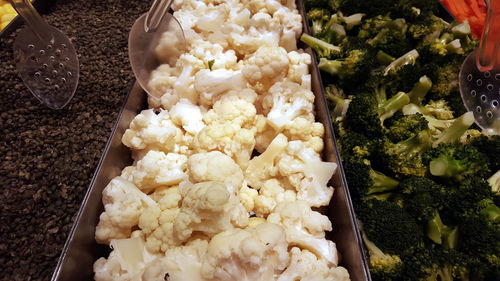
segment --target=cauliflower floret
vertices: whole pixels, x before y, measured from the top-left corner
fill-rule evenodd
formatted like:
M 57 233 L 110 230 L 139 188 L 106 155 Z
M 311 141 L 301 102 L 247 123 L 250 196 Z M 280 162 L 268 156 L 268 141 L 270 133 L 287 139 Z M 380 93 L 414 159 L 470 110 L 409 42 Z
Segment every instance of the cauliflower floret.
M 244 181 L 243 173 L 240 167 L 235 163 L 233 159 L 225 154 L 218 151 L 212 151 L 210 152 L 198 153 L 190 156 L 188 160 L 188 172 L 190 181 L 194 183 L 209 181 L 214 181 L 223 182 L 231 186 L 232 191 L 237 194 Z
M 296 51 L 288 52 L 289 66 L 287 78 L 289 81 L 294 82 L 300 84 L 304 88 L 311 90 L 311 76 L 309 73 L 309 66 L 312 61 L 311 56 L 307 53 L 300 53 Z
M 252 188 L 248 187 L 245 182 L 245 184 L 243 184 L 239 191 L 239 195 L 240 201 L 247 211 L 248 212 L 250 212 L 254 210 L 254 205 L 255 207 L 254 201 L 255 199 L 258 195 L 258 191 Z
M 303 201 L 295 201 L 283 202 L 277 205 L 274 210 L 267 218 L 268 222 L 274 223 L 282 226 L 285 230 L 287 242 L 290 244 L 312 252 L 320 259 L 324 260 L 328 266 L 336 266 L 338 262 L 338 255 L 335 243 L 325 238 L 325 231 L 332 231 L 332 226 L 330 220 L 325 216 L 317 212 L 312 210 L 308 203 Z
M 245 171 L 245 178 L 250 186 L 255 189 L 260 189 L 263 185 L 266 180 L 278 175 L 278 171 L 277 160 L 279 155 L 284 152 L 287 146 L 288 142 L 287 138 L 282 134 L 278 134 L 263 153 L 255 157 L 250 160 L 249 164 Z
M 213 151 L 215 150 L 220 151 L 231 157 L 244 169 L 248 166 L 249 161 L 255 145 L 254 131 L 248 129 L 242 128 L 237 124 L 225 122 L 227 123 L 216 123 L 208 125 L 196 136 L 194 143 L 194 147 L 196 151 L 201 152 Z
M 278 21 L 280 26 L 284 27 L 283 28 L 280 40 L 280 46 L 284 47 L 288 51 L 292 51 L 297 50 L 296 42 L 302 32 L 302 18 L 297 9 L 290 9 L 286 7 L 280 7 L 277 11 L 273 13 L 273 20 Z
M 234 50 L 227 50 L 219 44 L 203 40 L 196 40 L 193 44 L 190 54 L 196 58 L 201 62 L 203 62 L 203 67 L 201 67 L 197 70 L 205 69 L 209 69 L 208 62 L 213 60 L 213 64 L 211 68 L 213 70 L 221 69 L 222 70 L 232 70 L 237 71 L 242 67 L 238 63 L 238 59 Z
M 147 193 L 159 186 L 170 186 L 175 185 L 187 178 L 186 172 L 187 166 L 187 156 L 182 154 L 170 153 L 166 154 L 160 151 L 150 150 L 142 159 L 136 162 L 136 165 L 127 167 L 123 169 L 121 176 L 135 184 L 140 189 Z
M 271 15 L 260 12 L 253 15 L 247 23 L 241 32 L 234 30 L 229 37 L 229 42 L 232 48 L 239 54 L 243 55 L 253 53 L 262 46 L 279 46 L 281 30 L 283 28 L 275 21 L 273 21 Z
M 142 192 L 132 183 L 122 177 L 114 177 L 104 189 L 102 195 L 102 200 L 105 210 L 100 216 L 100 220 L 96 228 L 95 238 L 98 243 L 108 243 L 112 239 L 129 238 L 131 233 L 131 229 L 138 224 L 140 215 L 144 209 L 158 205 L 155 201 Z
M 271 126 L 277 131 L 281 131 L 285 126 L 291 124 L 295 118 L 299 117 L 299 116 L 311 121 L 314 121 L 313 103 L 314 103 L 314 95 L 311 91 L 306 89 L 296 83 L 285 81 L 287 82 L 279 82 L 273 85 L 269 90 L 269 94 L 264 97 L 262 104 L 263 108 L 267 112 L 267 117 Z
M 200 97 L 200 103 L 208 107 L 214 104 L 222 94 L 230 90 L 236 90 L 246 88 L 246 82 L 241 72 L 239 71 L 220 69 L 211 70 L 205 69 L 196 73 L 194 86 Z
M 152 98 L 156 102 L 160 101 L 161 97 L 166 94 L 172 95 L 173 90 L 173 86 L 177 77 L 180 73 L 180 69 L 174 66 L 165 63 L 157 67 L 151 74 L 150 79 L 146 87 L 148 88 L 149 98 Z
M 286 190 L 280 185 L 280 181 L 276 179 L 270 179 L 265 182 L 259 191 L 259 195 L 255 197 L 254 202 L 254 211 L 257 216 L 264 217 L 273 211 L 276 205 L 281 202 L 288 201 L 293 201 L 297 200 L 297 193 L 293 190 Z
M 158 204 L 148 207 L 140 214 L 138 226 L 146 238 L 146 248 L 153 253 L 164 252 L 170 248 L 181 244 L 183 242 L 175 238 L 173 226 L 175 219 L 180 211 L 180 205 L 182 201 L 182 197 L 177 186 L 162 190 L 163 196 L 159 199 Z
M 316 152 L 319 153 L 323 150 L 324 146 L 323 138 L 324 134 L 324 127 L 322 123 L 318 122 L 312 122 L 306 119 L 301 117 L 297 117 L 289 124 L 285 126 L 282 133 L 288 137 L 291 141 L 295 140 L 299 140 L 304 142 L 305 146 L 311 148 Z
M 226 20 L 229 13 L 229 8 L 225 5 L 219 5 L 214 7 L 210 7 L 197 19 L 196 26 L 197 29 L 203 32 L 214 32 L 220 29 Z
M 246 99 L 238 97 L 234 94 L 229 95 L 225 95 L 213 105 L 213 108 L 206 113 L 203 118 L 206 124 L 220 123 L 224 123 L 228 122 L 236 124 L 243 128 L 250 129 L 254 127 L 256 113 L 256 109 L 254 105 Z M 248 89 L 250 93 L 254 93 L 252 90 Z
M 158 281 L 162 280 L 175 281 L 203 281 L 200 271 L 203 258 L 206 253 L 208 246 L 208 241 L 200 239 L 196 239 L 191 241 L 188 241 L 186 245 L 172 248 L 166 251 L 164 257 L 158 258 L 148 264 L 142 276 L 142 281 Z
M 260 93 L 263 93 L 276 83 L 281 81 L 288 75 L 289 62 L 286 50 L 282 47 L 270 46 L 264 46 L 259 48 L 256 52 L 245 61 L 242 70 L 243 75 L 256 91 Z
M 238 280 L 241 281 L 265 281 L 274 280 L 274 276 L 282 271 L 288 263 L 289 259 L 287 248 L 288 247 L 283 230 L 280 226 L 269 223 L 261 223 L 256 228 L 238 229 L 231 229 L 224 232 L 220 233 L 213 237 L 208 246 L 208 250 L 202 265 L 201 272 L 205 280 L 230 281 Z
M 323 260 L 318 258 L 312 253 L 307 250 L 302 250 L 294 246 L 290 251 L 291 255 L 291 260 L 285 271 L 280 275 L 277 281 L 299 280 L 304 281 L 349 281 L 350 277 L 348 271 L 343 267 L 339 266 L 335 267 L 331 267 Z
M 282 154 L 278 163 L 279 171 L 280 175 L 286 177 L 288 181 L 296 190 L 298 199 L 303 200 L 316 207 L 328 205 L 333 194 L 333 188 L 328 186 L 328 182 L 336 170 L 338 164 L 331 162 L 322 162 L 318 154 L 311 148 L 306 147 L 302 141 L 289 141 L 286 150 L 286 154 Z
M 200 232 L 210 237 L 220 232 L 236 227 L 245 227 L 248 223 L 248 214 L 246 210 L 239 200 L 238 196 L 234 195 L 230 187 L 223 183 L 211 181 L 194 184 L 187 182 L 181 183 L 180 188 L 183 199 L 181 209 L 174 222 L 174 232 L 177 239 L 181 241 L 185 241 L 191 237 L 194 232 Z
M 256 141 L 255 148 L 259 153 L 263 153 L 272 141 L 278 134 L 274 129 L 269 123 L 267 118 L 264 115 L 258 114 L 255 119 L 255 130 L 256 128 L 255 141 Z
M 156 150 L 166 152 L 174 152 L 176 148 L 176 143 L 182 142 L 183 136 L 182 130 L 174 124 L 170 118 L 168 111 L 162 110 L 156 115 L 152 109 L 144 110 L 134 118 L 129 127 L 125 132 L 122 138 L 123 144 L 132 149 L 141 151 L 152 150 Z
M 185 46 L 182 37 L 178 35 L 178 33 L 172 30 L 167 31 L 162 33 L 157 46 L 154 49 L 156 57 L 161 64 L 166 63 L 172 66 L 175 66 L 177 60 L 181 54 L 185 52 Z
M 199 107 L 191 103 L 186 99 L 182 99 L 172 107 L 169 112 L 171 116 L 173 123 L 179 127 L 181 127 L 187 132 L 194 135 L 200 131 L 205 125 L 202 120 L 203 115 Z
M 118 280 L 131 281 L 142 281 L 141 277 L 146 267 L 146 264 L 155 259 L 155 256 L 147 252 L 143 238 L 138 236 L 133 238 L 123 239 L 115 239 L 111 240 L 111 246 L 113 250 L 107 259 L 103 258 L 98 259 L 93 265 L 93 269 L 95 273 L 94 280 L 99 281 L 114 281 Z

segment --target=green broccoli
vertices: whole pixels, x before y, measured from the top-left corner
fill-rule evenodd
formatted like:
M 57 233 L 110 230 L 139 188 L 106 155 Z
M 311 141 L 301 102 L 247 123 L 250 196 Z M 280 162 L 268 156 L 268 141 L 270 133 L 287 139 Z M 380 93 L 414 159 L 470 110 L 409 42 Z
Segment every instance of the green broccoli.
M 441 185 L 426 177 L 421 177 L 411 176 L 401 180 L 399 187 L 400 192 L 403 196 L 403 205 L 406 211 L 418 221 L 422 223 L 430 221 L 435 215 L 436 211 L 440 210 L 443 203 L 443 197 L 446 196 L 447 191 L 445 186 Z
M 498 195 L 500 196 L 500 170 L 499 170 L 494 174 L 487 180 L 491 187 L 493 192 Z
M 334 45 L 317 38 L 314 37 L 305 33 L 303 33 L 300 38 L 300 40 L 312 48 L 320 58 L 329 58 L 334 56 L 340 54 L 341 51 L 340 47 Z
M 399 142 L 417 135 L 422 131 L 428 129 L 428 121 L 424 118 L 422 114 L 418 113 L 409 115 L 405 115 L 400 112 L 396 112 L 394 116 L 388 119 L 385 124 L 386 129 L 386 136 L 393 142 Z
M 372 169 L 370 165 L 369 161 L 354 157 L 347 157 L 342 160 L 346 178 L 348 182 L 353 199 L 357 201 L 362 200 L 367 200 L 371 198 L 385 198 L 390 196 L 390 192 L 398 187 L 398 181 L 379 172 Z
M 426 230 L 426 236 L 434 242 L 446 248 L 451 249 L 456 248 L 458 241 L 458 227 L 455 226 L 453 227 L 446 225 L 442 222 L 439 212 L 435 210 L 433 217 L 427 221 Z
M 490 163 L 491 170 L 494 171 L 500 170 L 500 135 L 492 135 L 490 136 L 482 135 L 471 139 L 470 144 L 474 147 L 479 151 L 488 157 L 488 163 Z
M 487 157 L 472 146 L 459 143 L 451 144 L 440 144 L 435 148 L 430 150 L 426 153 L 424 161 L 429 163 L 429 170 L 432 175 L 448 180 L 459 182 L 463 180 L 466 177 L 475 175 L 479 177 L 486 178 L 491 174 Z
M 367 237 L 385 253 L 396 255 L 402 255 L 423 243 L 423 228 L 397 203 L 387 200 L 370 199 L 362 202 L 355 207 L 356 215 L 361 222 L 362 226 L 362 231 L 366 233 Z
M 320 58 L 318 66 L 320 70 L 324 72 L 337 77 L 343 81 L 348 80 L 357 79 L 359 80 L 364 75 L 368 75 L 372 64 L 373 59 L 368 56 L 372 56 L 371 52 L 364 50 L 355 49 L 355 50 L 350 51 L 346 57 L 341 58 L 333 60 L 332 59 Z
M 325 96 L 328 102 L 332 104 L 330 114 L 333 120 L 340 121 L 344 119 L 348 109 L 351 99 L 347 98 L 344 93 L 343 90 L 334 85 L 329 85 L 324 88 L 325 90 Z
M 367 136 L 378 138 L 382 136 L 384 131 L 383 126 L 384 121 L 389 118 L 404 107 L 410 100 L 408 95 L 402 92 L 395 93 L 395 95 L 388 99 L 384 88 L 379 88 L 374 90 L 374 93 L 364 93 L 353 97 L 346 115 L 346 117 L 352 129 L 360 132 L 364 132 Z
M 365 233 L 362 231 L 362 238 L 368 252 L 369 260 L 370 273 L 372 280 L 376 281 L 379 280 L 394 281 L 401 280 L 403 271 L 403 264 L 399 256 L 397 255 L 386 254 L 381 250 L 371 241 L 367 238 Z
M 325 24 L 329 19 L 331 15 L 331 13 L 328 9 L 318 8 L 313 8 L 308 11 L 306 16 L 310 23 L 311 30 L 312 36 L 316 36 L 322 32 Z
M 412 39 L 419 41 L 428 41 L 437 38 L 441 34 L 443 30 L 449 26 L 449 23 L 438 17 L 433 14 L 427 17 L 425 17 L 411 24 L 408 29 L 408 32 Z
M 394 73 L 399 71 L 403 66 L 407 65 L 411 65 L 415 64 L 416 61 L 419 56 L 419 54 L 417 50 L 414 49 L 410 51 L 401 56 L 385 67 L 384 72 L 384 76 L 386 76 L 390 73 Z

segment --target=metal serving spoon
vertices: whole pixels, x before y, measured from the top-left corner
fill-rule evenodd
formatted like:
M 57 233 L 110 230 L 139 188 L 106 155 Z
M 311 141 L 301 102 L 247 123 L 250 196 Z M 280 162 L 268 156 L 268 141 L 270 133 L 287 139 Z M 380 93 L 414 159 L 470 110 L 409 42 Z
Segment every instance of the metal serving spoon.
M 128 51 L 130 63 L 135 76 L 138 82 L 141 86 L 150 96 L 154 97 L 148 85 L 152 71 L 156 69 L 162 62 L 157 56 L 155 50 L 163 34 L 168 32 L 176 42 L 180 42 L 181 48 L 186 48 L 184 33 L 180 24 L 168 11 L 173 0 L 155 0 L 152 5 L 149 11 L 137 19 L 131 29 L 128 41 Z
M 483 30 L 479 49 L 471 53 L 466 59 L 462 65 L 459 75 L 459 86 L 462 98 L 465 106 L 468 111 L 473 111 L 476 122 L 484 131 L 487 134 L 500 134 L 500 66 L 499 62 L 500 42 L 500 1 L 492 0 L 485 0 L 487 7 L 486 21 Z
M 55 109 L 59 109 L 65 106 L 72 98 L 77 88 L 79 77 L 79 65 L 77 55 L 73 45 L 67 36 L 58 29 L 47 24 L 38 13 L 29 0 L 9 0 L 13 7 L 26 22 L 27 27 L 20 31 L 17 36 L 14 45 L 14 52 L 16 63 L 18 73 L 24 83 L 36 98 L 51 108 Z

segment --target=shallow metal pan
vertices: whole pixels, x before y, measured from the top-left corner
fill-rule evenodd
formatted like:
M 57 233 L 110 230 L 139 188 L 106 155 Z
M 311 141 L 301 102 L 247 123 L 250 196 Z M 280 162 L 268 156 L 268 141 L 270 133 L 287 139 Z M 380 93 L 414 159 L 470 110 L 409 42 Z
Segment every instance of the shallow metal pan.
M 132 164 L 131 151 L 121 143 L 121 137 L 134 117 L 142 110 L 147 108 L 146 94 L 136 82 L 127 97 L 95 173 L 78 213 L 52 277 L 52 281 L 70 281 L 93 280 L 93 263 L 100 257 L 107 256 L 109 250 L 107 246 L 97 244 L 94 238 L 95 228 L 103 210 L 102 201 L 102 191 L 111 179 L 119 175 L 124 167 Z M 325 148 L 323 154 L 324 160 L 338 163 L 339 167 L 330 184 L 335 187 L 334 196 L 326 211 L 333 224 L 333 230 L 328 237 L 335 242 L 342 258 L 341 265 L 348 269 L 352 280 L 357 281 L 370 280 L 366 260 L 362 251 L 362 245 L 353 210 L 334 137 L 333 130 L 322 88 L 321 80 L 314 55 L 310 49 L 305 50 L 313 56 L 313 64 L 309 67 L 312 78 L 312 89 L 316 96 L 315 103 L 316 116 L 318 122 L 323 122 L 325 129 Z M 302 2 L 298 1 L 298 7 L 304 18 L 304 11 Z M 305 29 L 307 33 L 307 24 L 304 24 Z

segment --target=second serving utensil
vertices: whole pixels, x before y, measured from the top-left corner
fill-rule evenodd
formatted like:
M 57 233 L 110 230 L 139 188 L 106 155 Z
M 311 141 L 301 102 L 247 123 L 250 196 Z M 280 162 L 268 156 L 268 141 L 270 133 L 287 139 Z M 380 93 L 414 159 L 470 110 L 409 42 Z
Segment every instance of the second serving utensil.
M 77 88 L 79 77 L 79 65 L 77 55 L 74 46 L 68 37 L 60 30 L 47 24 L 38 13 L 29 0 L 10 0 L 11 4 L 26 22 L 27 27 L 19 32 L 14 43 L 14 52 L 17 65 L 17 71 L 24 83 L 34 96 L 49 107 L 55 109 L 59 109 L 65 106 L 72 98 Z

